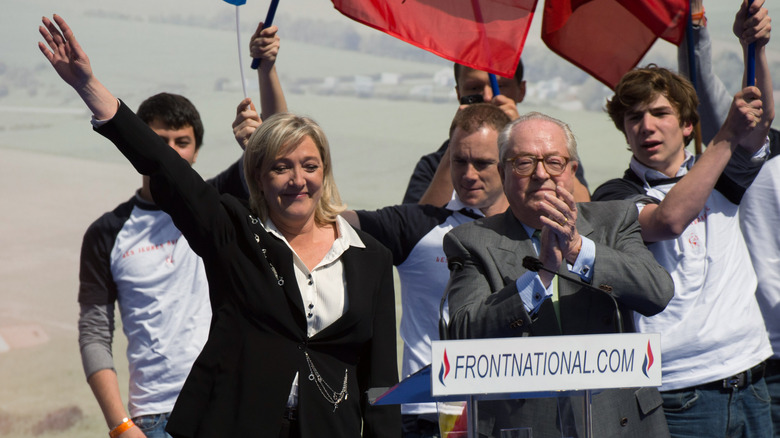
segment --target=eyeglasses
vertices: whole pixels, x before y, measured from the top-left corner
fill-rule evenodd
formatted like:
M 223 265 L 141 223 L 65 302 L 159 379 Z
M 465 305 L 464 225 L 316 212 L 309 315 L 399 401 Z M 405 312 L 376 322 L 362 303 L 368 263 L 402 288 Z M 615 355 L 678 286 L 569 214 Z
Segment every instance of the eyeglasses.
M 570 159 L 569 157 L 550 155 L 543 157 L 538 157 L 531 155 L 520 155 L 503 160 L 508 163 L 511 162 L 513 172 L 518 176 L 524 177 L 532 175 L 537 168 L 539 162 L 542 162 L 547 173 L 552 176 L 557 176 L 562 174 L 565 170 Z

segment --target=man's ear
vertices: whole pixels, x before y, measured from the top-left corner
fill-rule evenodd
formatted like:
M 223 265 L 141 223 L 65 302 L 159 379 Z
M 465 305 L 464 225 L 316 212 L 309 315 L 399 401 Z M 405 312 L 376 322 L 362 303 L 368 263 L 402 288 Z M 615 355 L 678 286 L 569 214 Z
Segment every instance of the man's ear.
M 518 104 L 521 103 L 524 99 L 526 92 L 526 81 L 524 80 L 518 84 L 519 88 L 519 100 L 515 102 Z
M 684 122 L 682 128 L 684 137 L 688 137 L 692 134 L 694 127 L 692 123 L 690 122 Z

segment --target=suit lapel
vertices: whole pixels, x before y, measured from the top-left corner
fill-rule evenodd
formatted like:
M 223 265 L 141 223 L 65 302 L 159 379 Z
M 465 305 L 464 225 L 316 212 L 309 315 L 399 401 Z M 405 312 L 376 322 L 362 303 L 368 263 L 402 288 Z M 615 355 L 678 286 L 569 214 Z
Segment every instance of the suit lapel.
M 253 252 L 256 264 L 267 262 L 271 264 L 274 271 L 277 282 L 282 288 L 287 299 L 292 305 L 296 325 L 303 323 L 304 333 L 306 325 L 305 314 L 301 293 L 297 285 L 293 263 L 292 251 L 287 244 L 273 234 L 266 231 L 260 223 L 260 220 L 252 215 L 248 215 L 247 220 L 250 230 L 254 234 L 253 238 L 258 244 Z M 279 250 L 270 249 L 266 251 L 266 247 L 275 247 Z M 266 293 L 271 291 L 262 291 Z
M 578 211 L 578 216 L 576 224 L 577 229 L 580 235 L 588 237 L 593 233 L 594 229 L 590 222 L 581 215 L 580 215 Z

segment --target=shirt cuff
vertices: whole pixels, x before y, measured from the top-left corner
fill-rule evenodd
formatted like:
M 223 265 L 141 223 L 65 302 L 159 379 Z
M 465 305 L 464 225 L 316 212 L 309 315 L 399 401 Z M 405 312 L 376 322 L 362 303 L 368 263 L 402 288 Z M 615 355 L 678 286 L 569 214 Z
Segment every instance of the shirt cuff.
M 584 281 L 590 283 L 592 276 L 593 266 L 595 262 L 595 243 L 587 237 L 581 236 L 582 242 L 580 251 L 574 265 L 567 265 L 570 272 L 579 276 Z
M 525 309 L 530 315 L 536 313 L 546 297 L 552 295 L 552 282 L 550 288 L 545 288 L 537 273 L 528 271 L 516 280 L 516 288 L 523 302 Z
M 751 157 L 751 162 L 755 163 L 758 162 L 760 163 L 766 161 L 769 155 L 770 151 L 770 139 L 768 135 L 767 135 L 764 143 L 760 149 L 754 153 Z

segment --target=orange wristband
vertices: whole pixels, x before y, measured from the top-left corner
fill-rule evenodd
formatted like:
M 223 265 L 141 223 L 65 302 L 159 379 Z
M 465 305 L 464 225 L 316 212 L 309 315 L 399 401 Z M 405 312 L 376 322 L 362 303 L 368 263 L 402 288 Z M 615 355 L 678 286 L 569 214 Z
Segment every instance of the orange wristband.
M 125 417 L 120 424 L 113 429 L 109 433 L 109 438 L 115 438 L 134 426 L 134 422 L 129 418 Z
M 707 19 L 705 15 L 705 11 L 703 10 L 700 12 L 691 14 L 691 19 L 693 23 L 699 23 L 695 25 L 701 26 L 705 26 L 706 28 L 707 23 Z

